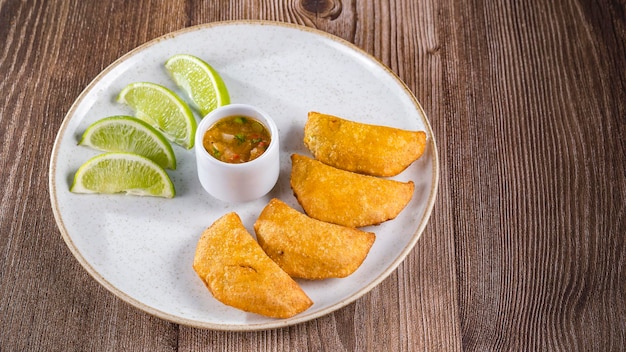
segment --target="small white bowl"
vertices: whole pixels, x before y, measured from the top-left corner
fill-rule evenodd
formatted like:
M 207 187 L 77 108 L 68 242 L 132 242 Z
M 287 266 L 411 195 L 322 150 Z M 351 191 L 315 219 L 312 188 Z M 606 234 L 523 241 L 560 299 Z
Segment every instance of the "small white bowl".
M 195 136 L 195 150 L 199 180 L 205 190 L 212 196 L 223 201 L 234 202 L 245 202 L 257 199 L 267 194 L 275 185 L 278 179 L 280 168 L 279 151 L 279 135 L 277 126 L 268 114 L 253 106 L 245 104 L 231 104 L 217 108 L 204 117 L 198 126 Z M 204 134 L 213 124 L 222 119 L 234 115 L 241 115 L 251 117 L 262 123 L 269 130 L 271 137 L 270 144 L 263 154 L 253 160 L 244 163 L 234 164 L 223 162 L 213 157 L 204 147 L 202 142 Z

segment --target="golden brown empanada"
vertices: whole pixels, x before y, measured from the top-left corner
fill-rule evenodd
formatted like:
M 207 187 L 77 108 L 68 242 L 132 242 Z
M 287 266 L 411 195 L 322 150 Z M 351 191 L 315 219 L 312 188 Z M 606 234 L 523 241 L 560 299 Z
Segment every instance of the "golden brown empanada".
M 302 155 L 292 154 L 291 186 L 298 201 L 308 215 L 319 220 L 350 227 L 359 227 L 378 224 L 394 218 L 401 212 L 411 199 L 414 191 L 414 185 L 412 181 L 402 182 L 369 176 L 338 169 Z
M 343 278 L 353 273 L 362 264 L 375 240 L 375 234 L 314 219 L 292 208 L 278 199 L 272 199 L 261 213 L 254 226 L 258 241 L 265 252 L 286 272 L 292 277 L 310 279 Z
M 324 163 L 341 169 L 369 175 L 386 177 L 398 175 L 423 154 L 426 143 L 426 134 L 422 131 L 410 131 L 384 126 L 372 125 L 351 121 L 334 116 L 310 111 L 304 130 L 304 143 L 316 159 Z

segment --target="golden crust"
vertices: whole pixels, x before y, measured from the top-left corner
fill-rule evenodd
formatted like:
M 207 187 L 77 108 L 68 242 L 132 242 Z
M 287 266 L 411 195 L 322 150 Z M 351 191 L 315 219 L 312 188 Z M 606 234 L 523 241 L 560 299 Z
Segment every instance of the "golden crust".
M 314 219 L 297 211 L 278 199 L 272 199 L 261 213 L 254 226 L 258 241 L 265 253 L 292 277 L 310 279 L 343 278 L 353 273 L 362 264 L 375 240 L 375 234 Z
M 394 176 L 403 171 L 423 154 L 426 143 L 426 134 L 422 131 L 411 131 L 382 126 L 360 123 L 343 119 L 335 116 L 310 111 L 304 130 L 304 143 L 316 159 L 324 163 L 341 169 L 364 174 L 383 177 Z
M 313 303 L 295 281 L 265 254 L 259 245 L 247 231 L 236 213 L 230 213 L 225 215 L 204 231 L 197 245 L 193 266 L 196 272 L 216 299 L 225 304 L 242 310 L 276 318 L 287 318 L 295 315 L 309 308 Z
M 401 212 L 411 199 L 414 191 L 414 185 L 412 181 L 402 182 L 363 175 L 338 169 L 302 155 L 292 154 L 291 186 L 298 201 L 308 215 L 313 218 L 324 221 L 350 227 L 359 227 L 378 224 L 394 218 Z

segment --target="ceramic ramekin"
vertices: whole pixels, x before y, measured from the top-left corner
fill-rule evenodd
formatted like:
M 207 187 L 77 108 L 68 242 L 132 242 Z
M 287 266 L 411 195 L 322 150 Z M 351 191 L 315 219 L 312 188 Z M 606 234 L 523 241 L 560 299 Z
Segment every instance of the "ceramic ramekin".
M 257 199 L 267 194 L 275 185 L 278 179 L 280 169 L 279 150 L 279 135 L 277 126 L 268 114 L 256 107 L 246 104 L 231 104 L 217 108 L 203 118 L 196 131 L 194 148 L 196 156 L 198 177 L 203 188 L 212 196 L 223 201 L 232 202 L 245 202 Z M 251 117 L 262 123 L 269 130 L 271 137 L 270 144 L 264 153 L 256 159 L 243 163 L 235 164 L 227 163 L 219 160 L 210 155 L 204 147 L 202 142 L 204 134 L 213 124 L 222 119 L 233 115 L 241 115 Z

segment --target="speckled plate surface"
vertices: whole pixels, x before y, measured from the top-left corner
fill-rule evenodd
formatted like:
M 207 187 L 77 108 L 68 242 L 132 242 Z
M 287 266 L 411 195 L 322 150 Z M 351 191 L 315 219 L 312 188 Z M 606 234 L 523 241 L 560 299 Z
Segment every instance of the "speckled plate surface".
M 120 58 L 98 75 L 80 95 L 66 116 L 58 133 L 51 158 L 49 183 L 52 207 L 63 239 L 82 266 L 100 283 L 117 296 L 140 309 L 169 321 L 201 328 L 224 330 L 257 330 L 284 327 L 320 317 L 353 302 L 373 288 L 395 270 L 417 242 L 429 218 L 435 199 L 438 177 L 438 159 L 434 140 L 428 120 L 418 102 L 407 88 L 390 70 L 350 43 L 322 32 L 303 27 L 271 22 L 245 21 L 211 23 L 181 30 L 146 43 Z M 252 234 L 254 221 L 271 197 L 276 197 L 301 210 L 289 186 L 291 153 L 310 154 L 302 143 L 303 129 L 307 113 L 312 110 L 364 122 L 427 132 L 428 144 L 425 154 L 395 179 L 415 181 L 416 189 L 412 201 L 397 218 L 381 225 L 364 229 L 376 233 L 377 239 L 363 265 L 348 278 L 317 281 L 298 281 L 315 303 L 308 310 L 290 319 L 278 320 L 240 311 L 217 302 L 191 268 L 195 246 L 203 230 L 227 212 L 236 211 Z M 168 76 L 163 66 L 168 57 L 178 53 L 189 53 L 204 59 L 219 71 L 229 89 L 232 102 L 253 104 L 268 112 L 278 124 L 281 142 L 281 170 L 278 183 L 266 197 L 244 204 L 226 203 L 213 199 L 205 193 L 197 179 L 193 151 L 174 146 L 179 168 L 169 172 L 177 192 L 175 199 L 166 199 L 117 195 L 79 195 L 68 192 L 74 175 L 80 165 L 99 152 L 76 145 L 87 126 L 99 119 L 112 115 L 133 113 L 127 107 L 115 102 L 115 97 L 124 86 L 134 81 L 149 81 L 165 85 L 180 93 Z

